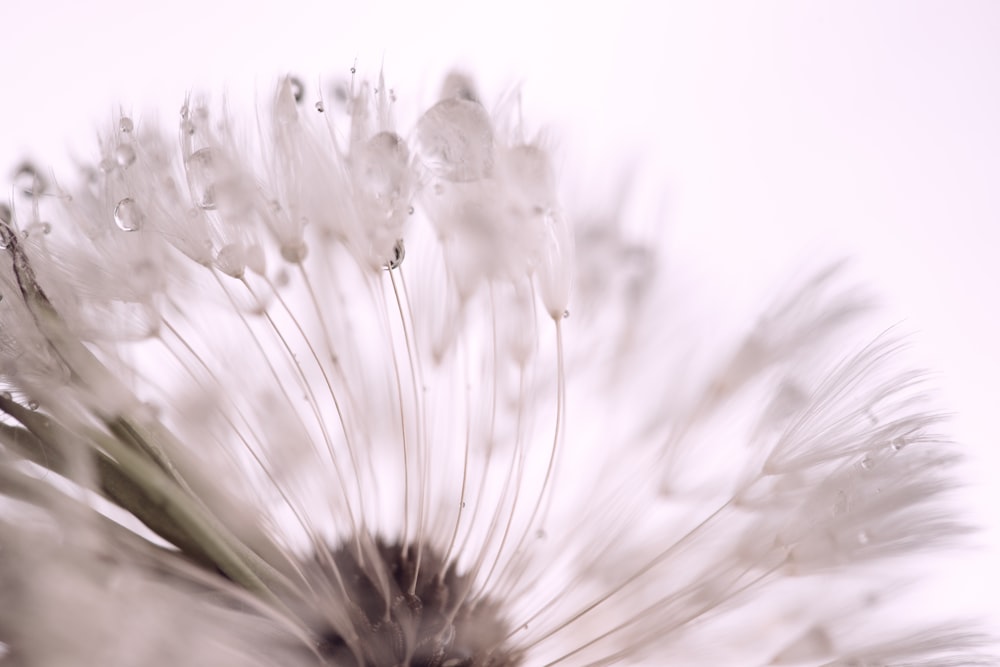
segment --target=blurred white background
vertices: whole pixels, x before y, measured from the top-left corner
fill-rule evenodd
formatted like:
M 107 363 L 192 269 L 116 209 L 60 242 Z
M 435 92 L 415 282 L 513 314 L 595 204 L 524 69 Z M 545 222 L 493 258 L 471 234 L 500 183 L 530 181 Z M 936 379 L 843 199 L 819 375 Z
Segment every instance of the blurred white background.
M 360 73 L 375 75 L 383 61 L 389 84 L 416 103 L 431 101 L 444 71 L 455 63 L 476 74 L 489 99 L 521 82 L 527 117 L 550 126 L 563 148 L 563 176 L 593 203 L 612 195 L 626 166 L 636 166 L 635 216 L 669 246 L 672 259 L 691 265 L 696 277 L 745 295 L 756 294 L 819 257 L 856 256 L 856 276 L 871 283 L 927 364 L 938 371 L 944 404 L 955 411 L 954 434 L 973 455 L 971 500 L 980 518 L 992 528 L 976 567 L 956 574 L 955 588 L 942 591 L 942 604 L 974 602 L 1000 609 L 999 539 L 1000 398 L 1000 2 L 980 1 L 648 2 L 582 3 L 517 0 L 480 4 L 456 0 L 250 3 L 212 0 L 133 1 L 3 0 L 0 10 L 0 72 L 4 87 L 0 118 L 0 166 L 8 171 L 23 157 L 62 167 L 69 145 L 82 156 L 93 150 L 95 127 L 106 125 L 119 105 L 138 118 L 162 108 L 171 123 L 189 89 L 227 90 L 237 102 L 269 91 L 277 76 L 291 71 L 310 84 L 325 75 L 345 76 L 356 61 Z

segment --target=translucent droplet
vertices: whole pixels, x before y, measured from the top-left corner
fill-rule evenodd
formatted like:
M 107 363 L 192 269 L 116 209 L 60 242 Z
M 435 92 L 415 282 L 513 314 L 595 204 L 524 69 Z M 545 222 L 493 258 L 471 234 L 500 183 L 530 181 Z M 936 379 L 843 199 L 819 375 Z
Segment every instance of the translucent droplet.
M 130 197 L 126 197 L 119 201 L 116 206 L 114 212 L 114 220 L 119 229 L 123 231 L 130 232 L 138 230 L 141 228 L 144 217 L 136 202 Z
M 315 103 L 315 107 L 318 112 L 323 113 L 325 110 L 325 106 L 323 102 L 319 101 Z
M 185 163 L 190 190 L 196 204 L 202 209 L 211 210 L 216 208 L 215 182 L 216 178 L 215 160 L 210 148 L 206 147 L 196 151 L 189 156 Z
M 870 537 L 867 531 L 861 530 L 857 536 L 857 540 L 860 545 L 867 545 L 870 541 Z
M 384 266 L 388 271 L 399 267 L 405 256 L 405 248 L 403 239 L 398 239 L 394 245 L 393 250 L 393 256 Z
M 466 502 L 462 501 L 461 503 L 461 507 L 462 509 L 466 508 Z
M 29 162 L 22 162 L 14 171 L 13 181 L 15 192 L 30 197 L 41 195 L 47 190 L 47 182 L 41 175 L 36 167 Z
M 31 236 L 48 235 L 51 231 L 51 224 L 47 222 L 36 222 L 29 225 L 24 231 L 24 235 L 26 238 Z
M 479 95 L 477 94 L 475 85 L 471 78 L 467 74 L 457 71 L 452 71 L 447 76 L 443 82 L 440 97 L 441 99 L 456 98 L 474 102 L 479 102 Z
M 864 456 L 860 462 L 860 466 L 865 470 L 871 470 L 874 466 L 874 461 L 868 456 Z
M 224 245 L 218 252 L 216 256 L 216 264 L 220 271 L 234 278 L 240 279 L 244 274 L 246 266 L 246 250 L 242 244 L 236 243 Z
M 570 316 L 570 311 L 568 310 L 564 310 L 562 314 L 563 319 L 568 319 Z
M 356 74 L 356 68 L 352 66 L 350 69 L 351 75 Z
M 104 157 L 99 163 L 99 168 L 102 173 L 106 174 L 110 173 L 116 169 L 117 165 L 117 161 L 111 157 Z
M 492 173 L 494 162 L 494 143 L 492 123 L 487 112 L 480 104 L 460 98 L 449 98 L 439 102 L 424 113 L 417 125 L 418 151 L 424 164 L 432 173 L 440 178 L 455 182 L 465 182 L 484 178 Z
M 303 83 L 298 77 L 290 76 L 288 79 L 292 94 L 293 97 L 296 103 L 301 103 L 304 97 L 305 87 Z
M 412 216 L 415 212 L 415 210 L 413 206 L 409 206 L 408 210 L 408 214 Z
M 394 132 L 379 132 L 362 146 L 353 157 L 355 164 L 355 173 L 363 189 L 377 200 L 384 202 L 391 202 L 399 197 L 407 183 L 409 166 L 409 150 L 405 142 Z
M 129 144 L 122 144 L 115 148 L 114 155 L 115 159 L 119 166 L 126 168 L 135 162 L 136 156 L 134 148 Z
M 30 410 L 34 411 L 38 409 L 39 405 L 38 401 L 33 400 L 29 400 L 27 404 L 27 406 Z
M 132 119 L 128 117 L 123 116 L 120 120 L 119 127 L 120 125 L 120 131 L 124 133 L 130 133 L 134 130 L 134 125 Z
M 903 437 L 899 437 L 892 440 L 890 444 L 891 449 L 895 452 L 899 451 L 905 447 L 907 443 Z
M 288 244 L 282 245 L 280 252 L 283 259 L 290 263 L 300 263 L 305 259 L 308 253 L 308 247 L 304 241 L 301 241 L 296 244 Z

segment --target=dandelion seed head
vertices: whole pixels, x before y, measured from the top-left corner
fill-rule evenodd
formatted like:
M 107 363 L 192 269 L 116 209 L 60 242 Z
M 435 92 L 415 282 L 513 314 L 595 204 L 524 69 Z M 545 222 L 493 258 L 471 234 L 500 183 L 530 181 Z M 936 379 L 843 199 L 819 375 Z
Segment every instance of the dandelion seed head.
M 699 342 L 673 308 L 683 304 L 651 243 L 627 235 L 617 221 L 582 222 L 560 187 L 551 143 L 508 118 L 509 103 L 492 112 L 468 75 L 453 73 L 430 108 L 404 121 L 384 75 L 345 86 L 329 113 L 308 113 L 309 89 L 295 76 L 280 81 L 266 109 L 241 121 L 201 96 L 188 96 L 173 128 L 117 116 L 76 185 L 19 172 L 9 213 L 2 210 L 0 284 L 1 475 L 10 504 L 0 506 L 0 589 L 28 609 L 23 619 L 0 611 L 0 638 L 14 658 L 61 665 L 84 653 L 105 664 L 247 664 L 479 667 L 530 664 L 840 664 L 950 658 L 976 649 L 978 640 L 932 624 L 922 645 L 903 634 L 852 637 L 848 621 L 884 612 L 890 563 L 953 542 L 968 530 L 944 503 L 957 457 L 928 402 L 924 375 L 897 369 L 902 347 L 892 332 L 850 349 L 868 303 L 839 285 L 841 269 L 825 270 L 782 294 L 757 320 Z M 113 593 L 90 617 L 84 601 L 100 598 L 106 584 Z M 178 618 L 186 633 L 163 633 Z M 58 638 L 37 629 L 59 626 Z

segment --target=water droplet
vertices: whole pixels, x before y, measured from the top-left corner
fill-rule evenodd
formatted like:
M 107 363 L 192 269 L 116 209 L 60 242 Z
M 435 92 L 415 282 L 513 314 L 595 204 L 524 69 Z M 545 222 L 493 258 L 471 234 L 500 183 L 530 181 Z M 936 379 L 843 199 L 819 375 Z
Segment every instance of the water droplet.
M 562 314 L 563 319 L 568 319 L 570 316 L 570 311 L 568 310 L 564 310 Z
M 466 502 L 462 501 L 461 504 L 461 508 L 464 509 L 466 508 Z
M 857 540 L 860 545 L 867 545 L 870 541 L 870 537 L 867 531 L 861 530 L 857 535 Z
M 144 217 L 136 202 L 130 197 L 126 197 L 119 201 L 116 206 L 114 212 L 114 220 L 119 229 L 123 231 L 130 232 L 138 230 L 141 228 Z
M 107 174 L 111 172 L 116 169 L 117 165 L 116 160 L 111 157 L 102 158 L 98 165 L 101 172 Z
M 318 101 L 315 103 L 315 107 L 318 112 L 323 113 L 325 110 L 325 106 L 323 102 L 322 101 Z
M 47 222 L 36 222 L 29 225 L 24 231 L 24 237 L 27 238 L 31 236 L 48 235 L 51 231 L 51 224 Z
M 906 441 L 903 437 L 899 437 L 892 440 L 890 444 L 891 449 L 895 452 L 902 450 L 906 445 Z
M 864 456 L 860 462 L 860 466 L 865 470 L 871 470 L 874 466 L 874 461 L 868 456 Z
M 394 245 L 393 250 L 393 257 L 384 266 L 388 271 L 399 267 L 405 256 L 405 248 L 403 239 L 398 239 Z
M 351 75 L 356 74 L 356 68 L 352 66 L 350 69 Z
M 308 247 L 304 241 L 300 241 L 295 244 L 288 244 L 282 245 L 280 252 L 283 259 L 288 262 L 293 264 L 302 262 L 306 257 L 308 253 Z
M 220 271 L 234 278 L 239 279 L 244 275 L 246 264 L 246 250 L 242 244 L 236 243 L 224 245 L 219 251 L 216 256 L 216 264 Z
M 415 210 L 413 206 L 409 206 L 408 210 L 408 214 L 412 216 L 415 212 Z
M 114 156 L 116 161 L 121 167 L 126 168 L 135 162 L 136 156 L 134 148 L 129 144 L 121 144 L 114 150 Z
M 351 157 L 355 164 L 354 172 L 361 187 L 376 200 L 392 204 L 406 187 L 409 177 L 409 150 L 405 142 L 394 132 L 379 132 L 368 141 Z
M 452 98 L 456 98 L 474 102 L 479 102 L 479 95 L 477 94 L 475 85 L 472 79 L 467 74 L 457 71 L 452 71 L 446 77 L 442 85 L 440 99 Z
M 301 103 L 304 97 L 305 87 L 302 81 L 298 78 L 294 76 L 289 76 L 288 81 L 291 89 L 292 95 L 296 103 Z
M 33 400 L 29 400 L 27 404 L 27 406 L 30 410 L 34 411 L 38 409 L 39 405 L 38 401 Z
M 134 126 L 132 119 L 128 117 L 124 116 L 120 119 L 119 127 L 120 125 L 120 131 L 124 133 L 128 133 L 133 132 Z
M 13 179 L 15 192 L 30 197 L 41 195 L 47 190 L 47 182 L 34 165 L 27 161 L 23 162 L 15 169 Z
M 198 150 L 191 154 L 185 162 L 190 190 L 196 204 L 201 208 L 207 210 L 212 210 L 216 208 L 215 184 L 216 177 L 215 160 L 210 148 L 206 147 Z
M 459 98 L 449 98 L 439 102 L 426 111 L 417 123 L 418 151 L 424 164 L 436 177 L 455 182 L 466 182 L 485 178 L 492 172 L 494 163 L 494 143 L 492 123 L 487 112 L 480 104 Z

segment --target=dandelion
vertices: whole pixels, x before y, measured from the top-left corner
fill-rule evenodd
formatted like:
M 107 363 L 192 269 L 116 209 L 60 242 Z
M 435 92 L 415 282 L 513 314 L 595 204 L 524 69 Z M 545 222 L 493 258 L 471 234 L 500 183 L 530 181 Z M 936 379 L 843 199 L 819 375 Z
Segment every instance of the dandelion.
M 95 164 L 83 166 L 79 185 L 65 186 L 28 165 L 21 168 L 0 228 L 0 411 L 0 663 L 7 665 L 332 665 L 440 667 L 639 664 L 762 665 L 987 665 L 984 639 L 954 620 L 900 616 L 904 579 L 917 554 L 951 543 L 968 530 L 946 504 L 958 453 L 942 434 L 922 374 L 899 370 L 900 342 L 891 332 L 850 350 L 867 307 L 831 267 L 787 292 L 721 355 L 691 355 L 658 274 L 655 248 L 628 238 L 614 221 L 591 222 L 561 204 L 550 142 L 510 119 L 512 102 L 489 111 L 470 79 L 454 73 L 437 100 L 404 130 L 386 81 L 351 83 L 331 99 L 315 98 L 298 78 L 284 79 L 255 129 L 197 96 L 184 100 L 176 130 L 121 115 L 103 137 Z

